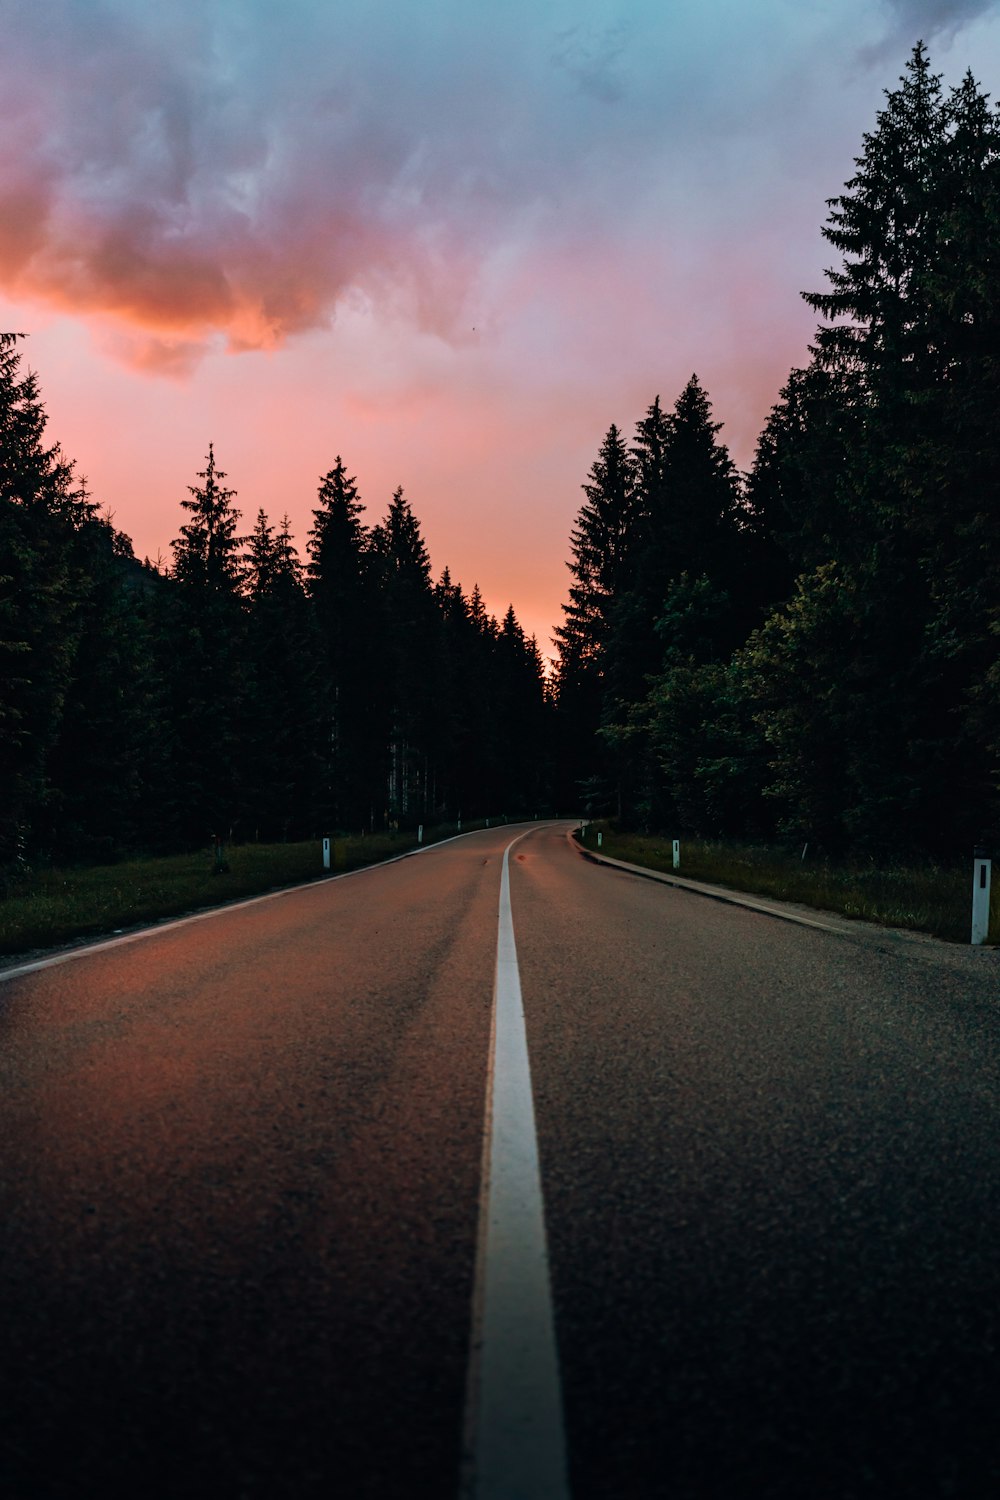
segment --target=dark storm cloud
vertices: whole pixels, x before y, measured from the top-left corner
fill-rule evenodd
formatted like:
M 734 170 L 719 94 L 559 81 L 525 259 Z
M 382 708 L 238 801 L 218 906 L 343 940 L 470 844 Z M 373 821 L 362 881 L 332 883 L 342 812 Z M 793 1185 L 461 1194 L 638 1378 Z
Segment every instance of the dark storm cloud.
M 886 33 L 879 41 L 863 48 L 861 55 L 866 63 L 879 64 L 898 55 L 901 49 L 912 48 L 920 39 L 929 44 L 938 41 L 948 45 L 963 28 L 998 9 L 998 0 L 884 0 L 889 24 Z
M 453 340 L 473 321 L 465 304 L 491 263 L 510 264 L 526 247 L 550 268 L 569 252 L 611 258 L 614 248 L 652 238 L 701 265 L 704 243 L 746 214 L 815 150 L 808 128 L 812 80 L 832 37 L 850 54 L 890 16 L 900 66 L 917 34 L 938 35 L 985 11 L 982 0 L 891 0 L 880 13 L 858 0 L 836 17 L 780 0 L 658 3 L 653 0 L 509 0 L 502 8 L 465 0 L 426 0 L 417 8 L 381 0 L 303 0 L 289 7 L 266 0 L 176 0 L 161 6 L 129 0 L 0 0 L 0 289 L 117 325 L 136 364 L 181 373 L 220 340 L 235 350 L 278 345 L 291 335 L 329 324 L 345 300 L 362 299 Z M 787 130 L 791 110 L 802 115 L 802 129 Z

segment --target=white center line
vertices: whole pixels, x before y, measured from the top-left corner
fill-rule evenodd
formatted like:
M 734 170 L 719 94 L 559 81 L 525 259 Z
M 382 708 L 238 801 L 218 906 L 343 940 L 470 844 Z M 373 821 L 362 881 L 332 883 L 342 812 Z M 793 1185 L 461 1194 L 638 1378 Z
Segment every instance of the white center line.
M 484 1181 L 481 1203 L 466 1425 L 466 1450 L 462 1489 L 464 1500 L 569 1500 L 566 1451 L 529 1060 L 510 901 L 509 854 L 515 840 L 505 850 L 502 864 L 492 1042 L 487 1094 Z

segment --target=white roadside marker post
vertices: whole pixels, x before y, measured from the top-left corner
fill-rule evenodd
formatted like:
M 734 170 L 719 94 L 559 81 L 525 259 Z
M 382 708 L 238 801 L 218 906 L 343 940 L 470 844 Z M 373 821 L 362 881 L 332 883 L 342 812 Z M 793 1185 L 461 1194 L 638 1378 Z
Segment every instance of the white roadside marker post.
M 331 842 L 329 837 L 323 837 L 323 869 L 328 871 L 331 867 Z
M 603 833 L 599 830 L 597 837 L 598 849 L 602 846 L 603 837 Z
M 679 868 L 680 864 L 680 840 L 674 839 L 672 844 L 673 866 L 675 870 Z
M 422 823 L 418 825 L 418 844 L 422 845 L 423 839 L 423 825 Z
M 991 859 L 987 857 L 986 850 L 977 846 L 974 851 L 974 866 L 971 945 L 981 945 L 987 941 L 989 928 L 991 869 Z

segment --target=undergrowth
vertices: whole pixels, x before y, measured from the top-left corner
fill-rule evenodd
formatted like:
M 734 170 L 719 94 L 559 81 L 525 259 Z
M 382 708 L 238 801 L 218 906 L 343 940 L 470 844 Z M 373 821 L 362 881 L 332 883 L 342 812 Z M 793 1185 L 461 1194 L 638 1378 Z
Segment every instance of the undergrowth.
M 804 905 L 887 926 L 912 929 L 957 942 L 969 943 L 971 930 L 972 860 L 950 866 L 935 863 L 886 865 L 869 862 L 836 862 L 779 848 L 730 842 L 687 839 L 681 841 L 679 876 Z M 606 822 L 590 824 L 581 838 L 586 847 L 596 849 L 598 830 L 602 835 L 602 853 L 644 867 L 674 873 L 671 838 L 618 832 Z M 1000 941 L 1000 871 L 991 888 L 990 942 Z
M 138 858 L 101 866 L 29 869 L 0 904 L 0 956 L 57 946 L 78 939 L 105 935 L 278 888 L 323 878 L 322 843 L 316 839 L 303 842 L 225 846 L 223 871 L 216 872 L 213 850 L 155 858 Z M 418 847 L 414 831 L 333 838 L 330 875 L 376 863 Z M 454 823 L 425 830 L 425 845 L 455 835 Z M 464 832 L 485 826 L 484 822 L 463 824 Z

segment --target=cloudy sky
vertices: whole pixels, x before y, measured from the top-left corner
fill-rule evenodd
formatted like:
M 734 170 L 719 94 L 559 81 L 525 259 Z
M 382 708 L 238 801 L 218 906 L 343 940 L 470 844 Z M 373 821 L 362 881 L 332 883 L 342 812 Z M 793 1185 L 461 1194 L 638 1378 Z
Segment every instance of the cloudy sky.
M 991 0 L 504 0 L 169 0 L 0 0 L 0 327 L 23 331 L 57 437 L 140 553 L 165 558 L 210 439 L 249 523 L 261 505 L 274 519 L 287 511 L 303 548 L 318 479 L 342 453 L 374 521 L 402 483 L 423 526 L 436 573 L 446 564 L 467 589 L 477 580 L 494 612 L 510 603 L 546 652 L 565 595 L 567 538 L 588 469 L 611 421 L 630 432 L 656 394 L 670 405 L 694 370 L 707 388 L 736 462 L 748 466 L 758 431 L 790 367 L 803 361 L 815 320 L 797 294 L 823 286 L 825 200 L 839 192 L 874 115 L 920 36 L 949 85 L 970 68 L 987 91 L 1000 90 L 1000 10 Z

